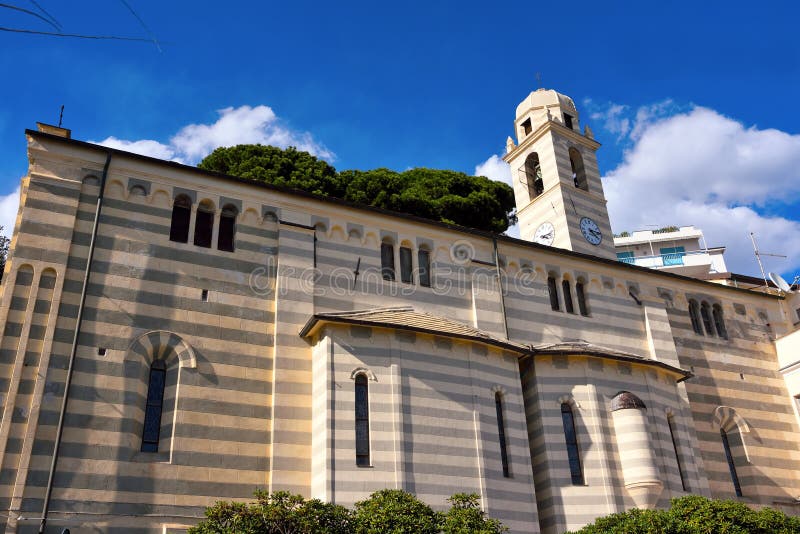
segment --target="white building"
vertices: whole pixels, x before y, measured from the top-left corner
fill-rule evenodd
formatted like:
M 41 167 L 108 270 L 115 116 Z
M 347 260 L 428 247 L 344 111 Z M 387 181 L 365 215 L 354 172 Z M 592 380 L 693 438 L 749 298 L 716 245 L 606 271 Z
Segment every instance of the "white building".
M 678 227 L 672 226 L 654 230 L 638 230 L 630 234 L 626 232 L 613 238 L 618 261 L 638 266 L 662 270 L 693 277 L 708 279 L 710 274 L 715 279 L 728 273 L 724 258 L 725 246 L 708 248 L 702 230 L 690 225 Z

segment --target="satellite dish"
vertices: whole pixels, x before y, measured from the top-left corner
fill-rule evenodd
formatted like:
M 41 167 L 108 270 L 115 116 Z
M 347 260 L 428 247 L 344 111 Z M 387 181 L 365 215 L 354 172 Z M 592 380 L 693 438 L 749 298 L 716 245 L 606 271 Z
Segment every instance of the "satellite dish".
M 782 291 L 787 293 L 791 291 L 791 287 L 782 276 L 774 272 L 770 272 L 768 276 L 773 283 Z

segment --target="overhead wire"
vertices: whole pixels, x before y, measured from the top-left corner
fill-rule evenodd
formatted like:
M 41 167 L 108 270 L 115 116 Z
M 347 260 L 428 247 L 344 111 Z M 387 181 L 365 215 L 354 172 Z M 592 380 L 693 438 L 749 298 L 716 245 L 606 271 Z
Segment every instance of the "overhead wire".
M 42 14 L 17 6 L 5 3 L 0 3 L 0 8 L 4 8 L 21 12 L 36 17 L 54 28 L 58 32 L 53 32 L 19 28 L 4 27 L 0 27 L 0 31 L 15 33 L 60 37 L 96 40 L 111 40 L 152 43 L 155 45 L 159 52 L 163 52 L 160 43 L 144 21 L 126 0 L 119 0 L 131 13 L 148 34 L 150 38 L 144 38 L 128 37 L 109 35 L 93 35 L 74 33 L 64 33 L 61 25 L 58 20 L 54 17 L 35 0 L 29 0 Z
M 46 16 L 58 27 L 59 31 L 63 31 L 63 28 L 59 21 L 46 10 L 35 0 L 29 0 L 40 12 Z
M 120 0 L 121 2 L 131 13 L 138 21 L 142 27 L 149 35 L 154 45 L 155 45 L 159 52 L 162 52 L 162 50 L 157 39 L 156 39 L 155 35 L 149 28 L 143 20 L 126 0 Z
M 40 31 L 14 28 L 0 27 L 0 31 L 19 33 L 33 34 L 50 36 L 88 39 L 103 40 L 113 40 L 130 41 L 152 43 L 152 39 L 115 36 L 100 36 L 94 35 L 72 34 Z
M 0 8 L 5 8 L 18 11 L 35 17 L 43 21 L 51 26 L 57 30 L 62 30 L 57 25 L 47 18 L 33 11 L 27 9 L 12 5 L 4 3 L 0 3 Z

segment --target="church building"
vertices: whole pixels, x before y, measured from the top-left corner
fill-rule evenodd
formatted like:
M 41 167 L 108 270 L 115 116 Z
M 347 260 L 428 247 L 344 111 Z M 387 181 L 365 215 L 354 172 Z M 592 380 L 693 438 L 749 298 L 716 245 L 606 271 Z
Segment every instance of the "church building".
M 72 139 L 69 131 L 45 125 L 27 131 L 29 170 L 22 182 L 20 205 L 0 293 L 0 507 L 0 529 L 9 532 L 181 533 L 202 519 L 204 508 L 219 500 L 251 500 L 254 489 L 285 490 L 350 507 L 380 488 L 404 489 L 440 510 L 454 492 L 477 492 L 484 510 L 517 533 L 558 534 L 626 509 L 668 507 L 670 498 L 696 494 L 800 513 L 800 365 L 797 293 L 747 290 L 618 261 L 596 157 L 599 145 L 569 96 L 539 88 L 518 104 L 505 159 L 511 168 L 522 239 L 517 239 L 232 177 Z

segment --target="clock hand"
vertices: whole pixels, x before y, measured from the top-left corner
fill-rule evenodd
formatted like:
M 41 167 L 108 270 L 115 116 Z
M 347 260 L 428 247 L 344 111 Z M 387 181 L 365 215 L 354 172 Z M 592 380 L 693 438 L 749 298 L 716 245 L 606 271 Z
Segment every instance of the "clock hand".
M 601 237 L 601 233 L 597 231 L 591 229 L 587 230 L 596 237 Z

